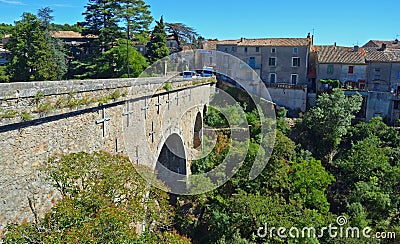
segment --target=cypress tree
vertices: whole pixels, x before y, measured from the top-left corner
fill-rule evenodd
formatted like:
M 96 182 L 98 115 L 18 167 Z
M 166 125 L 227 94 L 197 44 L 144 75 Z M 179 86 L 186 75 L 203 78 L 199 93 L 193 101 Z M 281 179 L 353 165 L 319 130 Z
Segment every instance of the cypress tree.
M 156 25 L 153 30 L 151 34 L 151 38 L 149 44 L 148 43 L 148 48 L 146 56 L 148 60 L 149 63 L 151 64 L 164 57 L 168 56 L 170 52 L 166 44 L 167 44 L 167 36 L 165 30 L 165 25 L 163 19 L 163 17 L 161 17 L 160 21 L 156 21 Z

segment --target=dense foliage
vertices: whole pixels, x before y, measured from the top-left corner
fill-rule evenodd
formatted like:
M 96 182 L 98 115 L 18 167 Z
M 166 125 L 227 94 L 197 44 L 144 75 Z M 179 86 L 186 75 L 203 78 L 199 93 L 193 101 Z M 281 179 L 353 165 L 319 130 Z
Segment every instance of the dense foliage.
M 317 229 L 336 224 L 338 216 L 344 216 L 349 220 L 345 227 L 372 228 L 372 232 L 400 233 L 399 213 L 400 185 L 399 170 L 400 136 L 398 131 L 382 122 L 381 118 L 376 118 L 369 122 L 351 123 L 361 104 L 360 97 L 345 97 L 342 90 L 335 90 L 330 94 L 324 94 L 318 98 L 318 106 L 307 112 L 293 129 L 284 124 L 285 110 L 278 111 L 276 136 L 274 150 L 267 166 L 258 178 L 252 181 L 248 181 L 248 174 L 260 146 L 257 142 L 255 133 L 250 133 L 252 137 L 244 164 L 237 174 L 223 186 L 209 193 L 193 197 L 180 197 L 185 203 L 178 211 L 177 225 L 182 234 L 188 235 L 196 243 L 378 243 L 378 240 L 363 237 L 357 238 L 331 238 L 328 234 L 319 238 L 280 238 L 277 234 L 263 238 L 257 235 L 257 230 L 264 226 L 289 229 L 293 227 L 313 227 Z M 234 143 L 226 131 L 222 130 L 217 133 L 217 144 L 208 156 L 192 163 L 192 173 L 207 172 L 221 163 Z M 227 127 L 227 118 L 214 108 L 209 108 L 205 122 L 218 128 Z M 246 112 L 248 121 L 255 117 L 249 114 L 255 114 L 255 110 Z M 326 156 L 333 152 L 332 161 L 326 160 Z M 239 150 L 234 150 L 234 154 L 244 154 Z M 396 243 L 396 239 L 388 239 L 389 243 Z M 229 113 L 230 120 L 235 117 L 234 113 Z
M 189 239 L 179 236 L 175 231 L 170 231 L 174 214 L 171 206 L 169 206 L 167 194 L 157 189 L 149 188 L 147 182 L 135 171 L 127 158 L 99 152 L 93 154 L 79 153 L 56 157 L 49 160 L 45 167 L 44 171 L 54 183 L 55 187 L 63 197 L 44 218 L 32 224 L 24 224 L 19 226 L 13 225 L 8 226 L 4 243 L 172 243 L 188 243 Z M 140 236 L 138 232 L 143 228 L 144 232 Z
M 8 72 L 11 76 L 11 81 L 47 80 L 53 80 L 57 79 L 58 71 L 56 53 L 54 49 L 55 45 L 50 38 L 46 38 L 46 28 L 42 21 L 35 15 L 28 13 L 24 13 L 21 21 L 17 21 L 9 42 L 7 43 L 6 48 L 12 53 L 8 67 Z
M 11 54 L 6 70 L 0 70 L 0 82 L 15 81 L 69 79 L 131 77 L 137 77 L 148 65 L 149 61 L 136 51 L 135 45 L 139 44 L 144 45 L 149 41 L 149 27 L 153 20 L 150 11 L 150 7 L 144 0 L 121 0 L 117 1 L 103 0 L 89 0 L 83 13 L 85 21 L 71 25 L 66 24 L 62 25 L 53 23 L 52 9 L 48 7 L 39 9 L 37 15 L 30 13 L 24 13 L 21 20 L 15 22 L 15 26 L 3 24 L 0 27 L 0 33 L 2 37 L 6 34 L 10 34 L 11 38 L 6 47 Z M 51 36 L 54 31 L 74 31 L 79 33 L 84 37 L 91 37 L 85 41 L 75 41 L 65 44 L 62 39 L 56 39 Z
M 400 135 L 396 129 L 387 125 L 379 117 L 367 122 L 352 123 L 351 118 L 357 109 L 349 108 L 336 111 L 336 116 L 345 120 L 329 130 L 340 130 L 332 137 L 333 143 L 314 143 L 309 152 L 304 144 L 295 144 L 299 134 L 308 140 L 298 140 L 302 143 L 322 139 L 316 136 L 328 117 L 325 113 L 310 127 L 305 127 L 309 118 L 318 114 L 315 110 L 321 111 L 322 107 L 351 100 L 357 104 L 358 97 L 343 97 L 343 91 L 337 90 L 330 94 L 322 95 L 318 101 L 318 106 L 305 114 L 302 120 L 298 120 L 294 128 L 285 126 L 285 110 L 278 111 L 276 136 L 274 149 L 266 167 L 255 180 L 249 180 L 249 173 L 254 163 L 264 159 L 267 150 L 260 141 L 260 117 L 256 109 L 245 105 L 246 119 L 251 126 L 250 139 L 242 142 L 232 140 L 230 130 L 226 129 L 228 121 L 238 127 L 243 126 L 243 117 L 238 114 L 239 104 L 221 109 L 210 107 L 204 121 L 216 129 L 216 143 L 210 146 L 207 136 L 203 142 L 203 148 L 211 153 L 202 158 L 192 162 L 191 169 L 193 174 L 208 172 L 220 164 L 230 152 L 232 157 L 245 157 L 244 161 L 237 173 L 224 185 L 210 192 L 193 196 L 178 196 L 171 207 L 168 202 L 168 195 L 158 190 L 149 188 L 145 181 L 134 171 L 126 158 L 100 153 L 90 154 L 82 153 L 52 158 L 44 169 L 64 198 L 42 219 L 30 224 L 8 226 L 5 243 L 68 243 L 72 242 L 105 243 L 204 243 L 379 243 L 378 239 L 362 237 L 358 238 L 330 237 L 327 232 L 321 237 L 316 236 L 280 237 L 276 229 L 272 236 L 261 236 L 259 230 L 266 227 L 271 228 L 314 228 L 318 231 L 329 226 L 337 226 L 337 217 L 344 216 L 348 221 L 343 227 L 371 228 L 373 232 L 400 233 Z M 321 151 L 328 152 L 334 149 L 335 154 L 330 162 Z M 144 224 L 145 232 L 140 235 L 138 230 Z M 398 239 L 387 239 L 388 243 L 398 243 Z M 223 180 L 224 175 L 216 175 L 216 180 Z M 262 157 L 255 157 L 260 152 Z
M 166 47 L 167 42 L 167 38 L 165 30 L 165 25 L 163 20 L 163 16 L 159 21 L 156 21 L 156 25 L 153 30 L 151 34 L 151 39 L 149 43 L 147 54 L 147 58 L 150 63 L 153 63 L 169 55 L 169 50 L 167 46 Z

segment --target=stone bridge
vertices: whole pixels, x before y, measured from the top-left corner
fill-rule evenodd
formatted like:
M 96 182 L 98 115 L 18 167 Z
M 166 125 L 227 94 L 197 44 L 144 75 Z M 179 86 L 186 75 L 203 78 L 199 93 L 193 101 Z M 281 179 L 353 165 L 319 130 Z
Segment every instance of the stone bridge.
M 165 167 L 185 178 L 190 172 L 190 159 L 200 144 L 202 121 L 209 100 L 214 90 L 214 78 L 187 79 L 171 78 L 138 78 L 136 79 L 123 79 L 13 83 L 0 84 L 0 231 L 10 222 L 20 223 L 33 220 L 32 207 L 41 215 L 53 205 L 59 196 L 50 183 L 45 180 L 39 168 L 48 158 L 58 154 L 65 154 L 82 151 L 89 152 L 102 150 L 107 152 L 128 155 L 133 163 L 141 164 L 162 171 Z M 171 160 L 171 156 L 179 159 Z

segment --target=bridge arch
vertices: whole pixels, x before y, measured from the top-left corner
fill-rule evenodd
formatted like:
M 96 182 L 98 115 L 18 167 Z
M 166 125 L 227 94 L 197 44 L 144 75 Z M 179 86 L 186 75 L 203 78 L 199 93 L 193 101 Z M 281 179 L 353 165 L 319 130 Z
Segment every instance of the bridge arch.
M 196 116 L 194 124 L 193 139 L 193 147 L 194 149 L 198 149 L 201 145 L 202 141 L 202 137 L 203 121 L 201 112 L 198 112 Z
M 186 191 L 186 184 L 188 173 L 185 147 L 181 136 L 176 133 L 172 133 L 159 145 L 161 145 L 154 168 L 156 175 L 157 179 L 163 182 L 167 188 L 172 189 L 175 191 Z

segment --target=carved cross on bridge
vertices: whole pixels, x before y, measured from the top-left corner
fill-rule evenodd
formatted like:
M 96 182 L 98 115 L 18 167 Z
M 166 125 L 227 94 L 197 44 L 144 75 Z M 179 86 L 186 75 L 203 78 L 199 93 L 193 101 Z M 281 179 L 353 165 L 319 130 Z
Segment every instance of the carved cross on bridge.
M 149 134 L 152 138 L 152 143 L 154 143 L 154 134 L 156 133 L 154 129 L 154 121 L 152 121 L 152 130 Z
M 147 99 L 145 99 L 145 106 L 140 110 L 144 110 L 144 116 L 146 120 L 147 118 L 147 109 L 149 109 L 147 102 Z
M 156 104 L 154 105 L 157 106 L 157 114 L 161 113 L 160 112 L 160 105 L 161 107 L 162 103 L 160 103 L 160 96 L 158 96 L 158 100 Z
M 111 120 L 111 118 L 106 118 L 105 115 L 105 109 L 103 106 L 102 111 L 102 119 L 98 120 L 96 120 L 96 124 L 102 124 L 102 137 L 104 138 L 106 135 L 106 122 Z
M 179 101 L 180 97 L 179 96 L 179 92 L 177 92 L 177 94 L 175 98 L 176 102 L 177 100 L 177 105 L 179 105 Z
M 132 110 L 130 110 L 130 101 L 127 101 L 126 104 L 126 112 L 123 113 L 123 116 L 127 116 L 127 127 L 131 126 L 130 125 L 130 114 L 134 113 L 134 111 Z
M 166 102 L 168 105 L 168 111 L 170 108 L 170 104 L 172 101 L 170 98 L 170 93 L 168 93 L 168 100 L 167 98 Z

